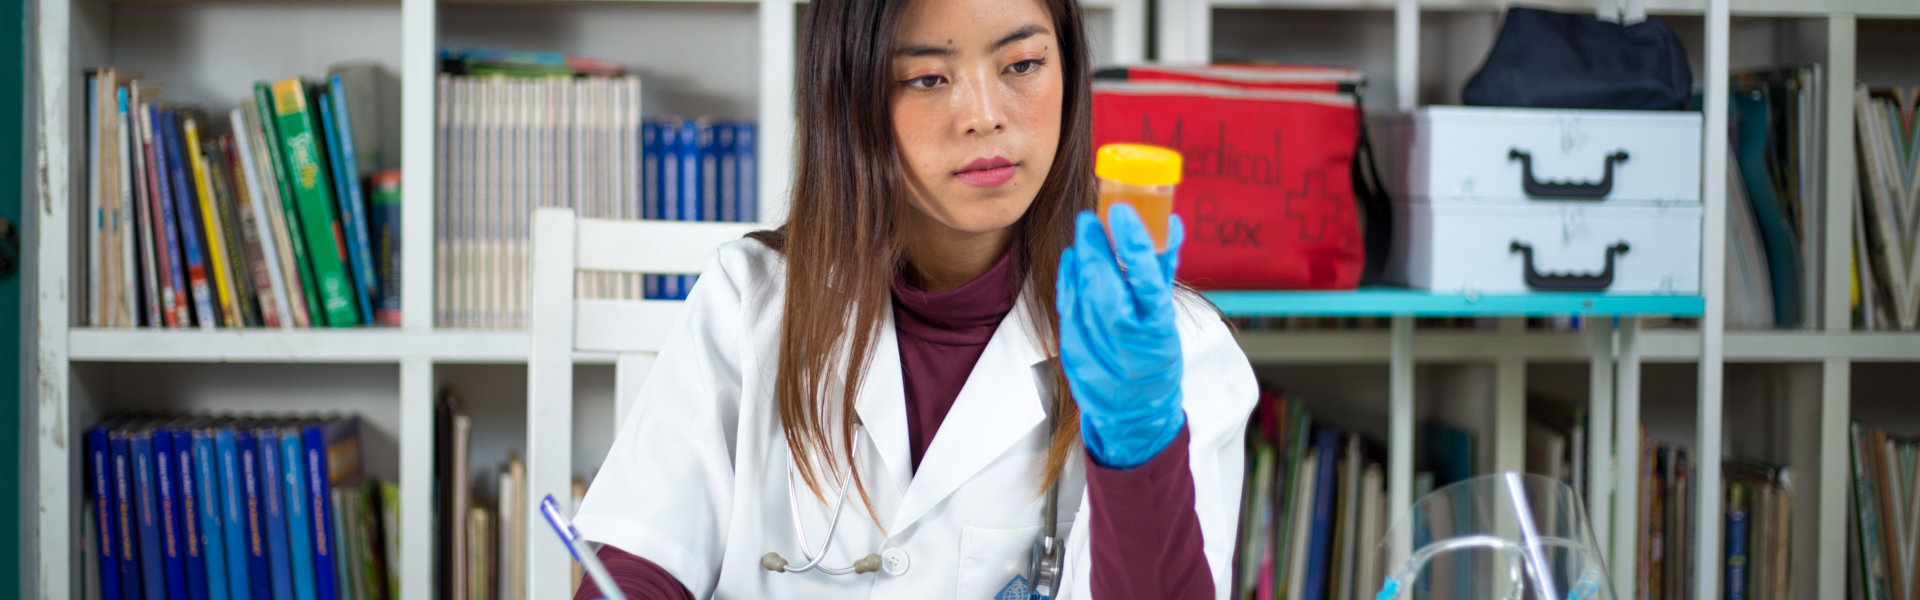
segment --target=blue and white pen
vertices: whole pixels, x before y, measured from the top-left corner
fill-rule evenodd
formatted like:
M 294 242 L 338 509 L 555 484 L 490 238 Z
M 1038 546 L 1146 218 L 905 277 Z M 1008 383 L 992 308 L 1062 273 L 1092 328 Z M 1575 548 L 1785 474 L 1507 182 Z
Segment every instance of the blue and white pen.
M 606 568 L 585 544 L 571 524 L 561 513 L 553 496 L 548 493 L 541 502 L 541 511 L 575 560 L 581 564 L 584 570 L 600 590 L 605 600 L 627 600 Z

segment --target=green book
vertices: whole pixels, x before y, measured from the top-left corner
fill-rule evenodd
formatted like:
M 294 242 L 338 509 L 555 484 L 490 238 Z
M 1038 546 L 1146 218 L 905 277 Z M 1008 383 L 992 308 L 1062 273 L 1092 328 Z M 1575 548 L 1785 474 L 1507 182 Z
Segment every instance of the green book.
M 273 83 L 272 93 L 276 122 L 302 231 L 309 250 L 308 257 L 319 292 L 320 310 L 328 326 L 357 325 L 360 321 L 353 299 L 353 289 L 341 259 L 337 220 L 333 212 L 334 197 L 315 135 L 313 113 L 309 108 L 303 83 L 297 78 L 289 78 Z
M 309 260 L 292 188 L 280 147 L 280 138 L 269 83 L 255 83 L 255 106 L 260 127 L 266 139 L 260 140 L 263 147 L 267 149 L 273 182 L 277 186 L 288 233 L 287 237 L 310 319 L 310 326 L 325 326 L 326 322 Z M 289 301 L 299 301 L 291 296 Z

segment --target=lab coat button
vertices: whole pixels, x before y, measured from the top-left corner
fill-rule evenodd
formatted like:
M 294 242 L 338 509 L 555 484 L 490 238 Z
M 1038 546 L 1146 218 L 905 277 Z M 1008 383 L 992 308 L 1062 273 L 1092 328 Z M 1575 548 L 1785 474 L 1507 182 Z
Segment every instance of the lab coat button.
M 902 549 L 895 547 L 891 547 L 882 550 L 883 571 L 889 575 L 894 576 L 902 575 L 908 570 L 910 563 L 909 555 Z

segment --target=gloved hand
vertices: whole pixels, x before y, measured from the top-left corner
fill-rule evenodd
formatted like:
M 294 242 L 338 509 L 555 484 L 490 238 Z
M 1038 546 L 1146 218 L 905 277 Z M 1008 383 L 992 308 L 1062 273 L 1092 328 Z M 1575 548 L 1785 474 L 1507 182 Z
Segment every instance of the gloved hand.
M 1111 468 L 1132 468 L 1150 461 L 1174 439 L 1185 422 L 1180 389 L 1183 365 L 1172 295 L 1178 252 L 1184 240 L 1184 226 L 1178 215 L 1170 216 L 1167 250 L 1158 254 L 1138 214 L 1130 205 L 1116 203 L 1107 211 L 1115 242 L 1110 245 L 1107 231 L 1091 210 L 1077 216 L 1075 244 L 1062 253 L 1056 300 L 1060 323 L 1062 365 L 1081 414 L 1082 435 L 1087 451 L 1098 464 Z

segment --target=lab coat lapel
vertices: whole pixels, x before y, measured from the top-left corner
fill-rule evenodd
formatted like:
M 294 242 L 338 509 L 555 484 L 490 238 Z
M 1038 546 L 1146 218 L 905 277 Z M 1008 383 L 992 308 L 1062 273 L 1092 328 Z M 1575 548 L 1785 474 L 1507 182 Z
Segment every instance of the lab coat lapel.
M 1030 327 L 1024 293 L 995 332 L 976 363 L 908 485 L 899 511 L 895 513 L 888 530 L 901 533 L 1045 420 L 1045 411 L 1033 373 L 1033 365 L 1045 358 Z M 894 377 L 900 376 L 896 363 Z
M 889 298 L 889 307 L 883 311 L 883 321 L 867 372 L 862 382 L 856 408 L 865 430 L 893 485 L 892 493 L 901 494 L 912 475 L 912 467 L 909 449 L 909 433 L 905 409 L 903 377 L 893 314 Z

